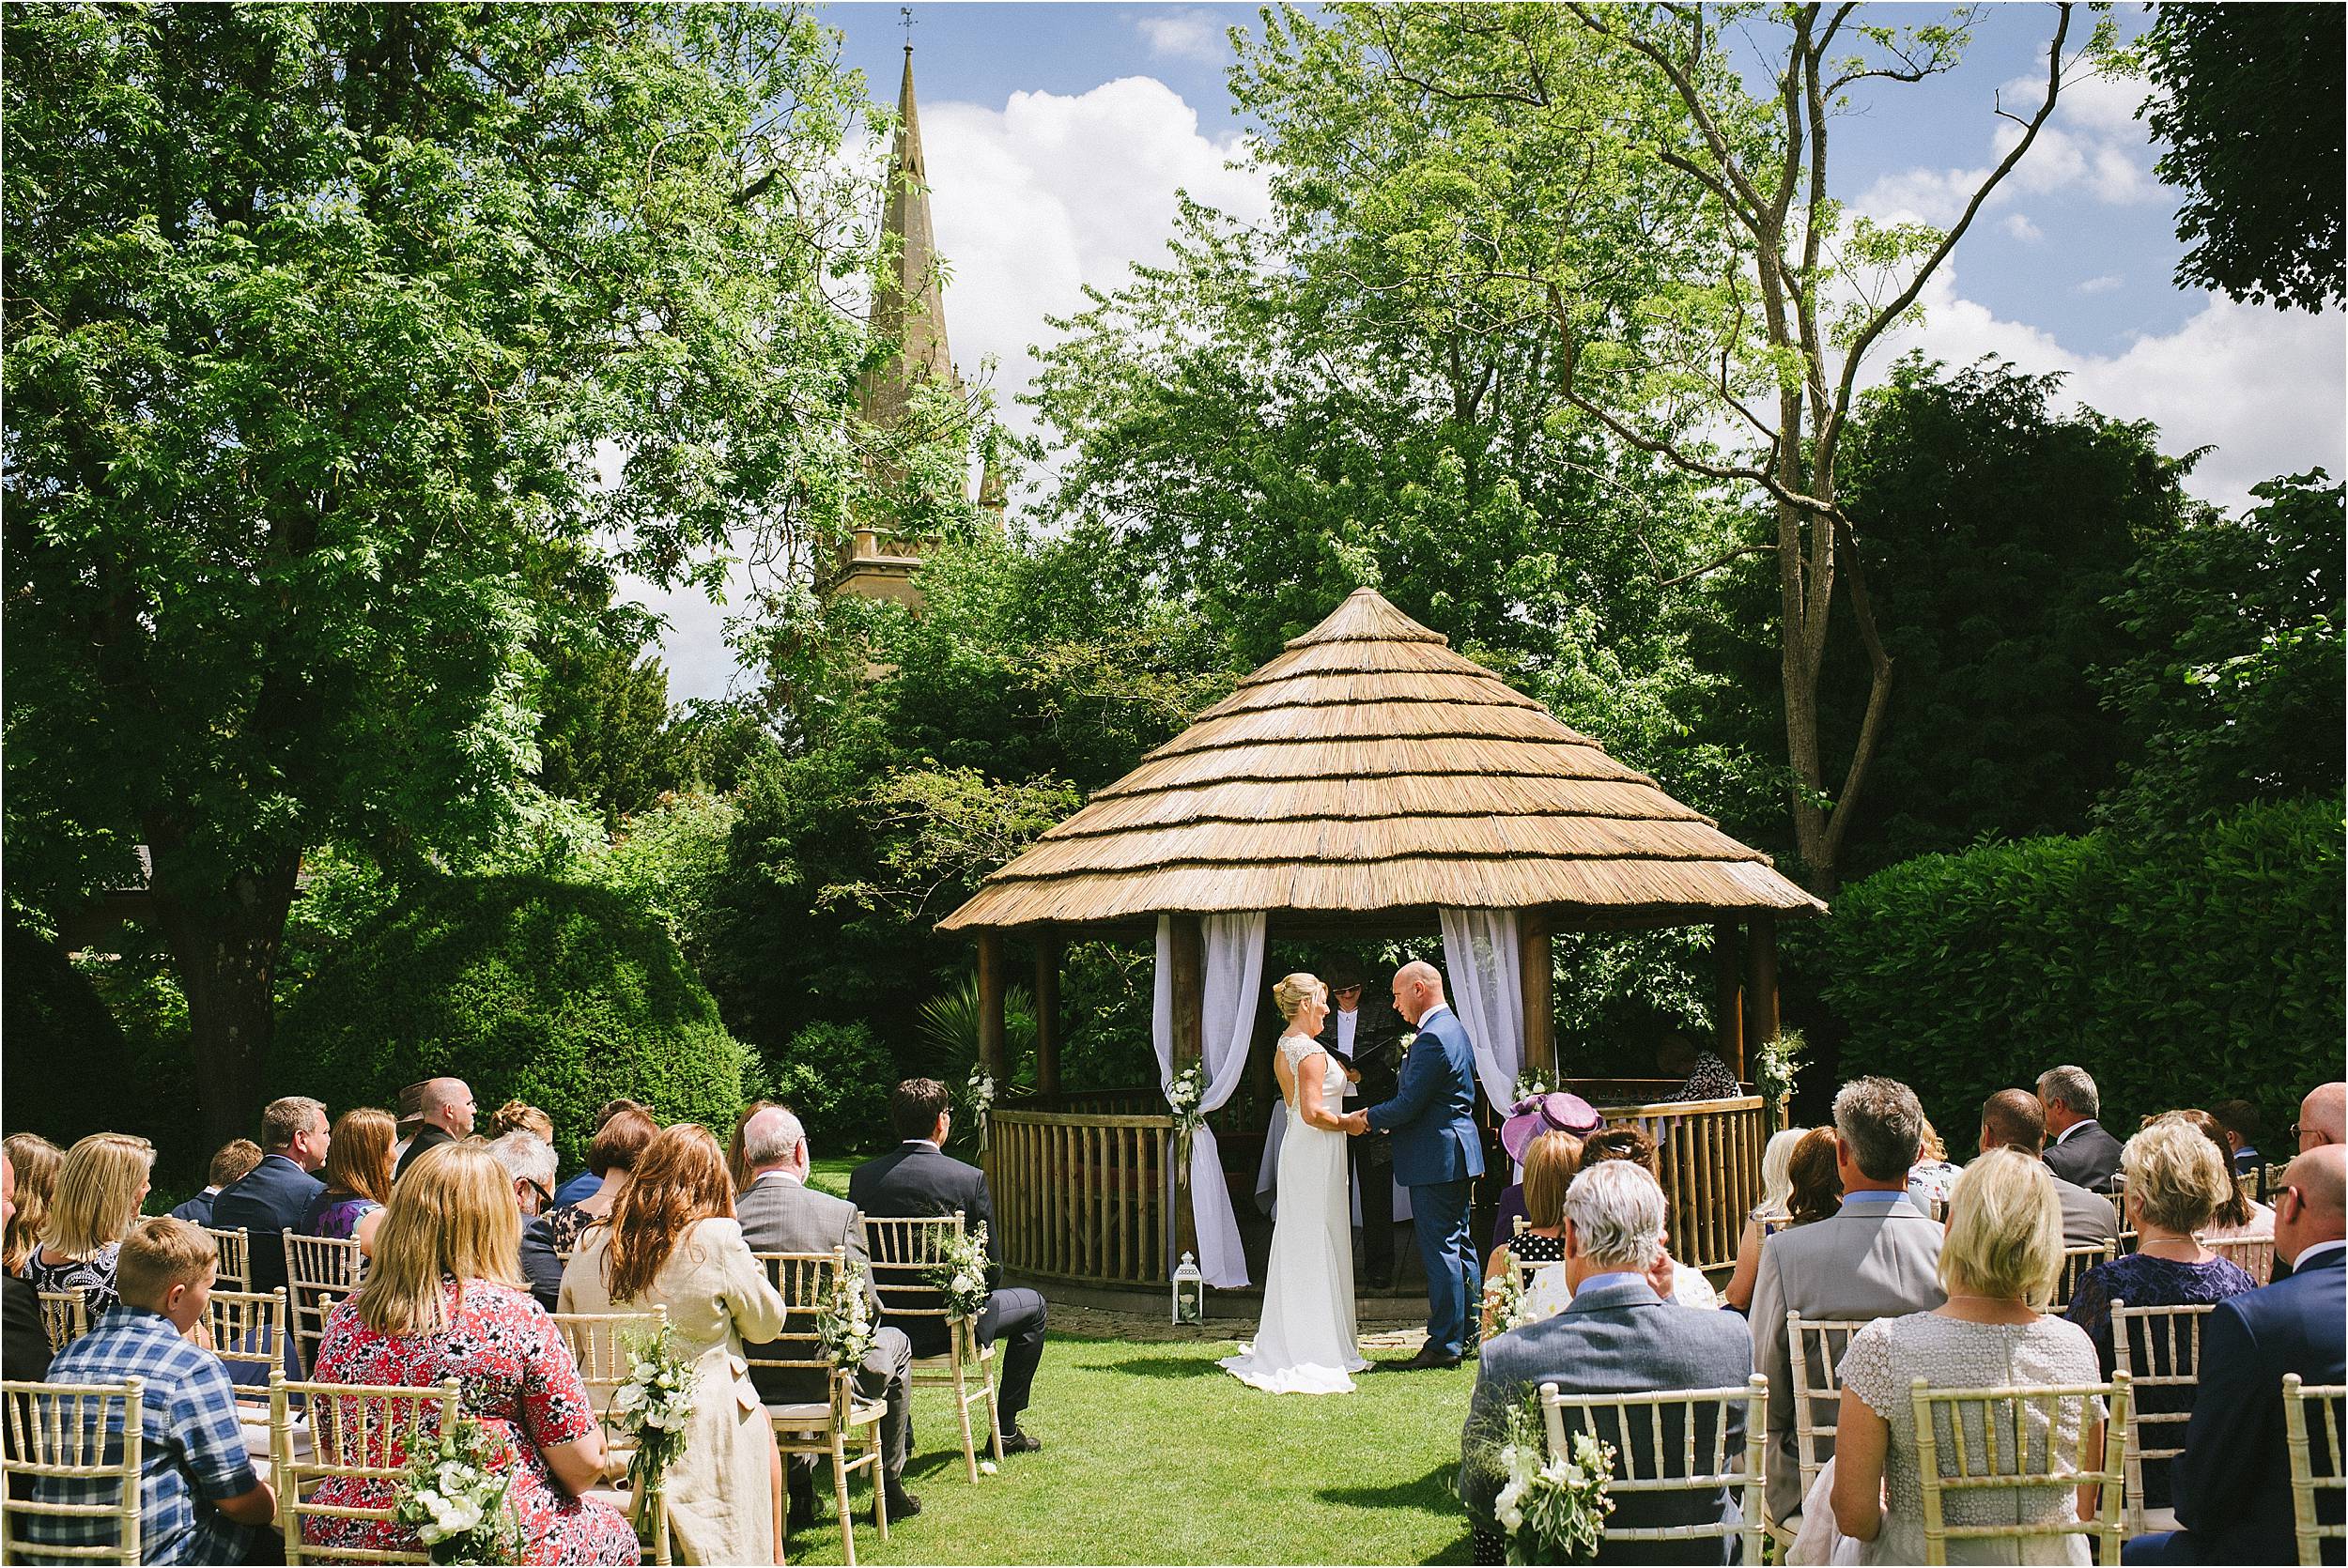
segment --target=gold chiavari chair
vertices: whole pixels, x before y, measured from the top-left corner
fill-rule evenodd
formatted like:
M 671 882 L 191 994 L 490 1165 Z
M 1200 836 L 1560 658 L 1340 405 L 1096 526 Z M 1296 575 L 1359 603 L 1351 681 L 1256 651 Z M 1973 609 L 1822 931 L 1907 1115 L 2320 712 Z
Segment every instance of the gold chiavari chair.
M 273 1373 L 270 1391 L 272 1457 L 286 1563 L 353 1561 L 423 1563 L 433 1561 L 429 1552 L 310 1546 L 304 1542 L 304 1522 L 312 1518 L 354 1521 L 391 1519 L 397 1488 L 405 1477 L 411 1445 L 454 1423 L 459 1412 L 462 1387 L 454 1376 L 434 1387 L 375 1386 L 288 1381 L 282 1372 Z M 334 1478 L 381 1483 L 380 1506 L 345 1505 L 317 1501 L 318 1486 Z M 299 1450 L 294 1405 L 299 1399 L 305 1407 L 310 1442 L 307 1453 Z
M 826 1392 L 823 1399 L 765 1406 L 779 1448 L 784 1455 L 808 1454 L 829 1457 L 845 1564 L 855 1568 L 856 1556 L 848 1484 L 852 1472 L 865 1468 L 872 1487 L 873 1522 L 884 1544 L 889 1536 L 879 1426 L 886 1409 L 882 1403 L 856 1399 L 853 1387 L 855 1369 L 833 1367 L 821 1342 L 816 1316 L 828 1299 L 836 1277 L 849 1268 L 844 1248 L 823 1253 L 756 1253 L 787 1307 L 786 1330 L 773 1342 L 745 1349 L 755 1376 L 759 1369 L 822 1376 Z
M 1911 1380 L 1927 1565 L 1946 1565 L 1951 1541 L 2002 1541 L 2019 1542 L 2078 1534 L 2094 1540 L 2098 1562 L 2116 1565 L 2121 1560 L 2125 1444 L 2130 1414 L 2129 1381 L 2117 1374 L 2110 1384 L 2017 1386 L 1969 1389 L 1932 1389 L 1923 1376 Z M 2068 1492 L 2091 1484 L 2098 1490 L 2094 1518 L 2072 1518 L 2068 1509 L 2049 1508 L 2047 1521 L 1952 1525 L 1946 1516 L 1952 1499 L 1985 1493 Z M 2072 1452 L 2065 1456 L 2058 1440 L 2062 1402 L 2103 1399 L 2107 1407 L 2101 1453 L 2092 1464 L 2085 1440 L 2093 1422 L 2081 1412 Z M 2022 1512 L 2009 1505 L 1999 1512 Z
M 1827 1462 L 1839 1420 L 1841 1391 L 1839 1367 L 1851 1337 L 1870 1320 L 1804 1319 L 1791 1310 L 1785 1314 L 1801 1496 L 1805 1498 Z M 1794 1520 L 1774 1522 L 1770 1532 L 1782 1546 L 1789 1545 L 1799 1527 L 1799 1514 Z
M 1570 1458 L 1569 1436 L 1585 1431 L 1614 1449 L 1614 1473 L 1607 1490 L 1613 1498 L 1679 1491 L 1739 1490 L 1739 1523 L 1644 1527 L 1606 1526 L 1601 1538 L 1604 1544 L 1673 1544 L 1742 1537 L 1742 1561 L 1760 1563 L 1763 1529 L 1761 1443 L 1766 1427 L 1768 1378 L 1756 1373 L 1741 1387 L 1612 1394 L 1562 1392 L 1553 1382 L 1540 1385 L 1540 1403 L 1549 1453 L 1552 1458 Z M 1743 1407 L 1743 1437 L 1733 1452 L 1728 1434 L 1731 1415 Z
M 25 1559 L 136 1564 L 142 1561 L 145 1380 L 134 1376 L 116 1385 L 0 1381 L 8 1441 L 0 1464 L 7 1498 L 0 1511 L 0 1556 L 12 1562 Z M 114 1520 L 115 1543 L 70 1545 L 46 1545 L 23 1533 L 26 1525 L 41 1519 Z M 92 1500 L 50 1500 L 38 1496 L 15 1497 L 21 1480 L 35 1484 L 45 1479 L 70 1495 L 89 1495 Z
M 241 1227 L 227 1229 L 207 1226 L 206 1230 L 214 1239 L 218 1256 L 215 1284 L 235 1292 L 251 1292 L 253 1283 L 249 1232 Z
M 932 1269 L 943 1262 L 946 1240 L 963 1236 L 965 1216 L 959 1209 L 948 1216 L 864 1220 L 873 1280 L 888 1321 L 898 1324 L 926 1318 L 941 1321 L 949 1330 L 949 1350 L 943 1355 L 914 1358 L 909 1381 L 912 1387 L 949 1387 L 953 1391 L 968 1482 L 976 1483 L 981 1474 L 970 1408 L 982 1402 L 995 1461 L 1002 1460 L 1002 1441 L 994 1384 L 994 1345 L 980 1343 L 975 1320 L 952 1317 L 927 1279 Z
M 2048 1314 L 2060 1315 L 2066 1311 L 2077 1291 L 2079 1283 L 2087 1271 L 2099 1264 L 2111 1261 L 2118 1255 L 2118 1245 L 2112 1241 L 2099 1244 L 2065 1247 L 2062 1252 L 2061 1268 L 2054 1296 L 2047 1308 Z
M 367 1261 L 358 1240 L 317 1237 L 286 1232 L 283 1238 L 291 1320 L 301 1369 L 313 1370 L 326 1317 L 338 1299 L 354 1292 L 363 1279 Z
M 85 1299 L 78 1290 L 57 1291 L 41 1291 L 38 1293 L 41 1318 L 53 1356 L 61 1351 L 69 1345 L 87 1333 L 90 1327 Z
M 2310 1567 L 2321 1562 L 2323 1541 L 2348 1539 L 2348 1524 L 2319 1523 L 2316 1492 L 2348 1492 L 2348 1469 L 2344 1469 L 2341 1445 L 2342 1404 L 2348 1400 L 2348 1386 L 2305 1385 L 2297 1374 L 2286 1374 L 2282 1385 L 2287 1443 L 2292 1480 L 2294 1531 L 2298 1563 Z M 2317 1411 L 2317 1430 L 2323 1438 L 2326 1473 L 2318 1476 L 2311 1449 L 2308 1411 L 2311 1407 Z
M 633 1456 L 635 1438 L 613 1425 L 610 1414 L 614 1392 L 630 1379 L 628 1345 L 638 1334 L 657 1339 L 666 1327 L 667 1307 L 657 1306 L 646 1312 L 598 1314 L 559 1313 L 550 1314 L 578 1368 L 604 1433 L 609 1453 L 615 1465 L 625 1464 Z M 655 1523 L 655 1538 L 650 1561 L 664 1566 L 672 1561 L 672 1545 L 666 1506 Z M 592 1495 L 632 1516 L 637 1500 L 622 1489 L 600 1489 Z
M 2164 1467 L 2181 1453 L 2198 1381 L 2202 1325 L 2215 1303 L 2132 1307 L 2117 1297 L 2109 1303 L 2115 1370 L 2130 1378 L 2133 1415 L 2127 1436 L 2124 1525 L 2128 1537 L 2177 1528 L 2171 1509 L 2149 1510 L 2145 1499 L 2144 1468 L 2148 1463 Z M 2169 1389 L 2186 1391 L 2176 1400 L 2150 1391 Z M 2148 1404 L 2165 1406 L 2178 1404 L 2178 1409 L 2146 1409 Z

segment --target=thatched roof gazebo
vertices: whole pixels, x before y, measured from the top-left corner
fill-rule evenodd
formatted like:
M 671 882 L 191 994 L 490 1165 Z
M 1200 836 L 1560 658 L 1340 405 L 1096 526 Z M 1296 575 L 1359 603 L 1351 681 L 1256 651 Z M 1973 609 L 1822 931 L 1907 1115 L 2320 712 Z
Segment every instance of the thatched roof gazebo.
M 1823 913 L 1823 904 L 1661 788 L 1365 587 L 1138 765 L 986 880 L 939 929 L 974 933 L 980 949 L 982 1053 L 1001 1077 L 1005 937 L 1030 937 L 1035 946 L 1041 1088 L 1058 1093 L 1058 954 L 1066 936 L 1163 936 L 1176 1068 L 1200 1055 L 1203 919 L 1259 913 L 1280 937 L 1421 938 L 1447 926 L 1444 912 L 1503 912 L 1518 947 L 1506 967 L 1521 977 L 1522 1041 L 1506 1054 L 1529 1071 L 1555 1072 L 1551 991 L 1551 932 L 1712 923 L 1721 960 L 1716 995 L 1716 1048 L 1742 1073 L 1745 1041 L 1775 1035 L 1774 920 Z

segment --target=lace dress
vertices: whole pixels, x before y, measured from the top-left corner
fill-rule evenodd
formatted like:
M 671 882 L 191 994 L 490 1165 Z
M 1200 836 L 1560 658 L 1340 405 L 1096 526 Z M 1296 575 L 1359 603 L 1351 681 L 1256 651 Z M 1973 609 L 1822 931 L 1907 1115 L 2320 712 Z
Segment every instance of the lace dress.
M 2052 1317 L 2019 1325 L 1976 1324 L 1926 1313 L 1877 1319 L 1852 1336 L 1842 1369 L 1843 1385 L 1886 1422 L 1890 1430 L 1885 1468 L 1889 1505 L 1876 1542 L 1862 1545 L 1862 1562 L 1915 1563 L 1925 1561 L 1922 1488 L 1910 1383 L 1917 1376 L 1940 1389 L 2093 1383 L 2099 1381 L 2093 1345 L 2076 1326 Z M 1950 1525 L 1985 1525 L 2076 1519 L 2075 1493 L 2068 1488 L 1943 1492 L 1944 1517 Z M 1954 1563 L 2088 1563 L 2091 1556 L 2084 1535 L 2017 1539 L 1949 1540 L 1947 1560 Z M 2054 1436 L 2061 1453 L 2074 1453 L 2081 1425 L 2103 1413 L 2083 1399 L 2065 1399 L 2058 1406 Z M 2025 1424 L 2033 1456 L 2041 1451 L 2048 1436 L 2044 1405 L 2033 1405 Z M 1983 1434 L 1969 1421 L 1968 1452 L 1976 1458 L 1985 1452 Z M 1939 1446 L 1944 1475 L 1953 1471 L 1951 1438 L 1944 1430 Z
M 1311 1038 L 1284 1034 L 1278 1045 L 1291 1077 L 1278 1170 L 1279 1201 L 1266 1281 L 1262 1316 L 1254 1341 L 1219 1364 L 1253 1387 L 1272 1392 L 1327 1393 L 1352 1391 L 1352 1374 L 1368 1365 L 1358 1351 L 1353 1294 L 1347 1135 L 1306 1123 L 1295 1105 L 1303 1063 L 1323 1049 Z M 1340 1114 L 1344 1077 L 1332 1059 L 1322 1074 L 1322 1108 L 1333 1117 Z

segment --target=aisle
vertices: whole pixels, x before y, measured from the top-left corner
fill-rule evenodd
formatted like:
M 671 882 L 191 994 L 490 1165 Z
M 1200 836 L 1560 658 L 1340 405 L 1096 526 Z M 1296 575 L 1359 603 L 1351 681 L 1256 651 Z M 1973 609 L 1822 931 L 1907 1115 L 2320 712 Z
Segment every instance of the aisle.
M 1451 1493 L 1474 1362 L 1455 1371 L 1363 1376 L 1352 1396 L 1273 1398 L 1247 1389 L 1214 1366 L 1232 1342 L 1089 1340 L 1055 1333 L 1048 1344 L 1030 1414 L 1044 1453 L 1015 1457 L 974 1487 L 964 1481 L 948 1394 L 921 1390 L 913 1410 L 917 1448 L 906 1475 L 924 1510 L 882 1546 L 865 1511 L 857 1520 L 858 1562 L 878 1568 L 934 1563 L 1466 1562 L 1463 1515 Z M 840 1538 L 826 1499 L 821 1525 L 792 1538 L 794 1562 L 839 1563 Z M 868 1507 L 860 1479 L 851 1495 L 860 1511 Z

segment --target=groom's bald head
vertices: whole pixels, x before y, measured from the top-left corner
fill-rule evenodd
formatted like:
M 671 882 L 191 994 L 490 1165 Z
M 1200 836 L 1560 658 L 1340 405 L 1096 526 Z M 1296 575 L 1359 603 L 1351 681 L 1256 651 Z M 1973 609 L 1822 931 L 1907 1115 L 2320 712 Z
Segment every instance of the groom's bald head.
M 1425 1012 L 1444 1002 L 1442 976 L 1432 965 L 1423 961 L 1413 961 L 1398 969 L 1393 981 L 1394 1001 L 1397 1012 L 1408 1022 L 1415 1025 Z

